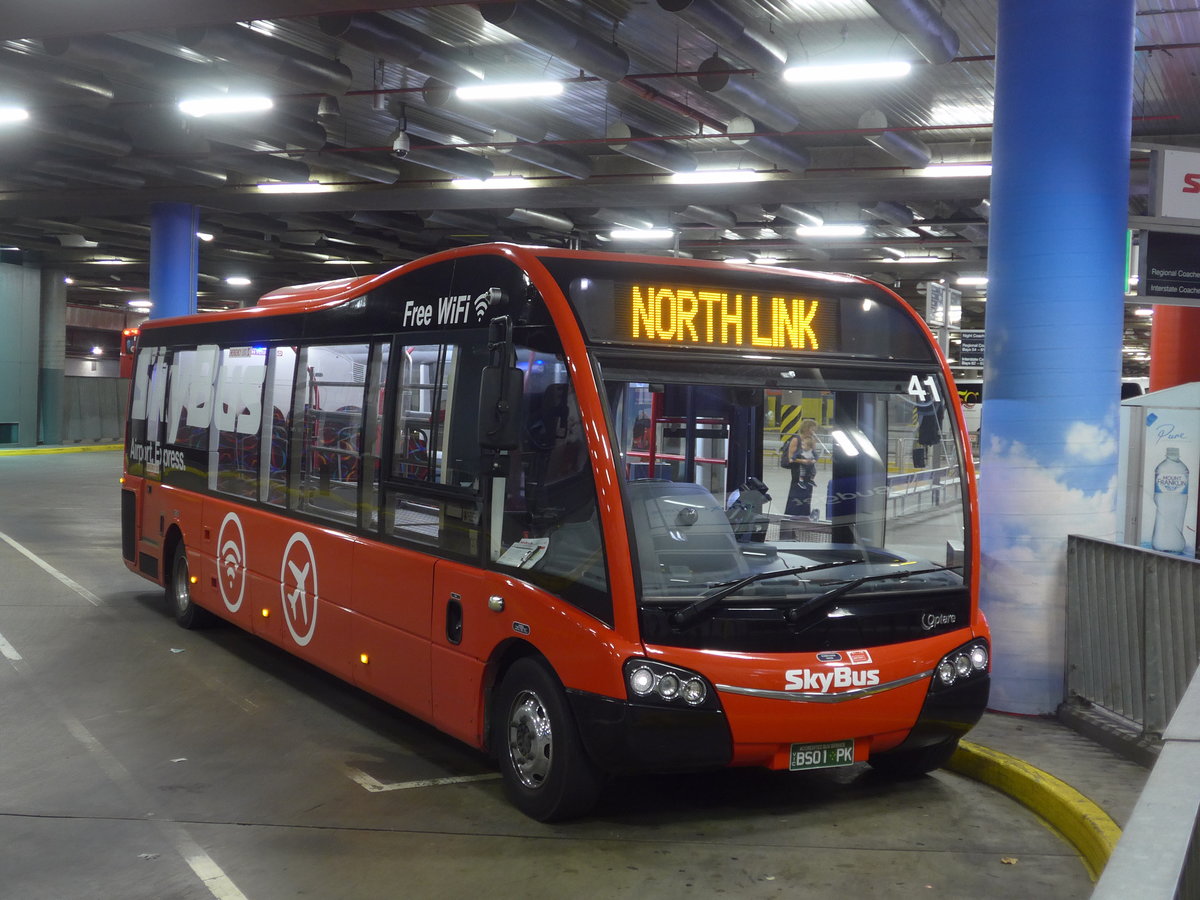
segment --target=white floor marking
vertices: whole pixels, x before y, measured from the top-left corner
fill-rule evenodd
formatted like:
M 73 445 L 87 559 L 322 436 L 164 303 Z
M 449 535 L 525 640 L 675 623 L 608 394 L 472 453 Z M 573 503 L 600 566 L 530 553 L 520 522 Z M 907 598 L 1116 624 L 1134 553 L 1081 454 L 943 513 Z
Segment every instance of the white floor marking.
M 369 792 L 381 792 L 412 789 L 492 780 L 496 780 L 501 777 L 499 773 L 488 773 L 465 776 L 453 776 L 404 782 L 381 782 L 370 775 L 358 769 L 344 764 L 342 768 L 347 777 Z
M 22 658 L 18 651 L 0 634 L 0 655 L 13 662 L 20 661 Z
M 0 539 L 76 593 L 93 605 L 98 607 L 103 605 L 102 599 L 45 561 L 16 541 L 0 531 Z

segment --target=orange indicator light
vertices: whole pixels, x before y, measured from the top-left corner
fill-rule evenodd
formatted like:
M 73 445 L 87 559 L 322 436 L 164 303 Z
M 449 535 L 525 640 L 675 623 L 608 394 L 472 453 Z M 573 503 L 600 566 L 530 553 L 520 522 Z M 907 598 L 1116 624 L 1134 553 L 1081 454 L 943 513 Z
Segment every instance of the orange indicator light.
M 361 653 L 359 659 L 362 664 L 368 664 L 369 660 L 368 654 L 364 652 L 365 653 Z

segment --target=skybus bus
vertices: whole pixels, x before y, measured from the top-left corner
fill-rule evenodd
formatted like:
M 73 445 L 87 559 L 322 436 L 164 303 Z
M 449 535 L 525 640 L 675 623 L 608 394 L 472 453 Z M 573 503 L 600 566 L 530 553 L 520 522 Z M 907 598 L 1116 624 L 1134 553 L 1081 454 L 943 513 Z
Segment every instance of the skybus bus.
M 496 757 L 511 802 L 536 820 L 562 819 L 591 809 L 608 775 L 749 766 L 804 771 L 863 762 L 904 777 L 942 765 L 985 708 L 989 685 L 990 637 L 977 603 L 979 568 L 973 474 L 947 369 L 926 327 L 896 295 L 865 279 L 695 261 L 491 244 L 443 252 L 382 274 L 289 288 L 265 295 L 254 308 L 145 323 L 136 348 L 122 490 L 122 548 L 127 567 L 161 585 L 180 626 L 226 619 Z M 830 414 L 827 508 L 803 519 L 783 514 L 778 428 L 768 427 L 768 401 L 797 406 L 818 397 Z M 893 495 L 893 430 L 909 431 L 914 404 L 939 408 L 941 480 L 919 509 Z

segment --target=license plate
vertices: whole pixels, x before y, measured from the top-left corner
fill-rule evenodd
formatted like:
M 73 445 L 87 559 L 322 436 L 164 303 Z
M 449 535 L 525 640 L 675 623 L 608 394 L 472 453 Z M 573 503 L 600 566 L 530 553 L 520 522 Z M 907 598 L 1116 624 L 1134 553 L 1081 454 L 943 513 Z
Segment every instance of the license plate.
M 850 740 L 810 744 L 791 744 L 789 770 L 794 771 L 845 766 L 854 764 L 854 741 Z

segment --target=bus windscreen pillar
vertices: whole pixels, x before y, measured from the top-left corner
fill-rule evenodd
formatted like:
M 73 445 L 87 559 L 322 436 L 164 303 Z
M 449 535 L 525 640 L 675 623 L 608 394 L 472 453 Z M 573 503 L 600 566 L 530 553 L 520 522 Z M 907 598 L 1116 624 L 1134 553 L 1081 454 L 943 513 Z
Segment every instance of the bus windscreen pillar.
M 196 312 L 196 292 L 198 265 L 198 210 L 192 203 L 154 203 L 151 211 L 150 296 L 153 306 L 149 314 L 153 319 L 192 314 Z
M 981 479 L 982 605 L 997 638 L 991 706 L 1011 713 L 1052 713 L 1064 698 L 1066 542 L 1072 532 L 1111 539 L 1115 534 L 1119 388 L 1121 365 L 1134 34 L 1134 0 L 1004 0 L 999 4 L 990 235 Z

